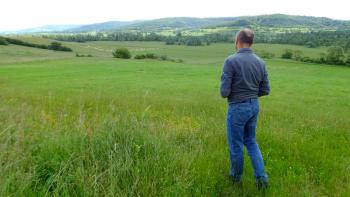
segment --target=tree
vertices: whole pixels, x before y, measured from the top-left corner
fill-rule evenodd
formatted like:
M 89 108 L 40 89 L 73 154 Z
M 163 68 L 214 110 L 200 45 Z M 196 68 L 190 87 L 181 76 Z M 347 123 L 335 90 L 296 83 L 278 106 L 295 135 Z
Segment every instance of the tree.
M 58 42 L 52 42 L 51 44 L 47 46 L 48 49 L 58 51 L 71 51 L 73 50 L 67 47 L 63 46 L 62 45 L 62 44 Z M 45 47 L 44 45 L 43 47 Z
M 313 41 L 309 41 L 305 43 L 305 46 L 309 48 L 315 48 L 316 46 L 316 45 Z
M 62 44 L 58 42 L 53 42 L 49 45 L 49 49 L 53 50 L 57 50 L 61 48 L 62 46 Z
M 328 49 L 327 59 L 327 63 L 334 64 L 343 64 L 343 60 L 342 60 L 344 56 L 344 52 L 342 47 L 337 46 L 333 46 Z
M 147 57 L 143 54 L 138 54 L 134 56 L 134 59 L 144 59 Z
M 294 60 L 299 61 L 300 61 L 302 57 L 302 53 L 303 54 L 301 50 L 296 50 L 293 52 L 293 56 Z
M 1 37 L 0 38 L 0 45 L 8 45 L 8 44 L 5 38 Z
M 347 51 L 345 52 L 350 51 L 350 40 L 347 40 L 344 45 L 344 50 Z
M 174 45 L 176 43 L 176 39 L 174 37 L 170 37 L 170 35 L 166 40 L 166 45 Z
M 281 57 L 285 59 L 291 59 L 293 56 L 293 51 L 290 49 L 285 49 L 285 51 L 282 55 Z
M 350 66 L 350 52 L 348 52 L 346 62 L 345 60 L 346 65 Z
M 130 59 L 131 57 L 130 51 L 126 48 L 119 48 L 117 49 L 112 53 L 115 58 Z

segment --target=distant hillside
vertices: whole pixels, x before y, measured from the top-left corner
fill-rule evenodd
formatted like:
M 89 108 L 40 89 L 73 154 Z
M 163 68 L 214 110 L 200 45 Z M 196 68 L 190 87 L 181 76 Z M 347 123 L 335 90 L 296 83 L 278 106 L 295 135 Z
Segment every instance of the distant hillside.
M 299 31 L 309 32 L 310 31 L 325 31 L 346 30 L 350 30 L 350 21 L 336 20 L 323 17 L 301 16 L 278 14 L 271 15 L 249 16 L 233 17 L 211 18 L 176 17 L 172 18 L 165 18 L 141 21 L 112 21 L 79 26 L 70 25 L 62 26 L 46 26 L 37 28 L 22 30 L 15 33 L 28 33 L 51 32 L 68 32 L 72 33 L 97 32 L 129 31 L 131 30 L 145 32 L 161 32 L 165 30 L 191 30 L 214 29 L 218 29 L 233 30 L 244 27 L 251 27 L 259 31 L 278 31 L 282 32 Z
M 234 18 L 229 22 L 216 25 L 216 26 L 221 27 L 237 27 L 246 26 L 269 27 L 280 27 L 287 28 L 300 27 L 304 27 L 308 28 L 312 30 L 322 30 L 326 29 L 339 30 L 350 29 L 350 21 L 334 20 L 329 18 L 323 17 L 302 16 L 298 16 L 278 14 L 272 15 L 248 16 L 238 17 Z
M 30 28 L 17 31 L 9 32 L 6 33 L 30 33 L 47 32 L 59 32 L 66 31 L 73 28 L 77 28 L 81 26 L 82 25 L 77 25 L 70 24 L 66 25 L 48 25 L 34 28 Z
M 109 22 L 98 23 L 87 25 L 82 26 L 74 28 L 68 29 L 66 30 L 69 32 L 84 32 L 99 31 L 103 31 L 116 30 L 126 26 L 131 25 L 141 21 L 107 21 Z
M 134 21 L 128 22 L 114 21 L 103 23 L 93 24 L 76 28 L 68 31 L 84 32 L 95 31 L 132 30 L 152 32 L 157 32 L 165 30 L 178 30 L 218 28 L 233 28 L 252 27 L 256 29 L 267 29 L 271 28 L 292 29 L 298 29 L 302 28 L 306 31 L 342 30 L 350 30 L 350 21 L 335 20 L 323 17 L 301 16 L 286 15 L 280 14 L 275 14 L 271 15 L 249 16 L 233 17 L 211 18 L 176 17 L 172 18 L 165 18 L 143 21 Z
M 126 26 L 125 29 L 132 29 L 146 31 L 157 31 L 167 29 L 196 29 L 219 24 L 227 23 L 235 19 L 235 18 L 230 17 L 224 18 L 202 18 L 180 17 L 174 17 L 172 18 L 164 18 L 146 21 L 141 22 Z

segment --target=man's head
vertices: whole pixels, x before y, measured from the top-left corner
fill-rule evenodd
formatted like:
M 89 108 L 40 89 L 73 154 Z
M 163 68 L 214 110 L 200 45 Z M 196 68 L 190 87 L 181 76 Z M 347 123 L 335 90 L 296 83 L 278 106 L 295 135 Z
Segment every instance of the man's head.
M 252 46 L 254 38 L 254 34 L 253 31 L 247 28 L 240 30 L 236 35 L 235 43 L 236 47 L 237 50 L 243 48 L 250 48 Z

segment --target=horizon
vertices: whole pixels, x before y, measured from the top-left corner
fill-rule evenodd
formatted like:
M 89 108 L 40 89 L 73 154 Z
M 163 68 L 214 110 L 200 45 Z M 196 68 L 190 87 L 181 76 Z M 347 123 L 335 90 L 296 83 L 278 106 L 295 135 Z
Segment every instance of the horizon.
M 177 2 L 169 1 L 152 0 L 145 2 L 140 2 L 136 0 L 130 0 L 127 2 L 116 2 L 112 0 L 101 0 L 96 3 L 93 1 L 85 1 L 79 0 L 72 2 L 65 0 L 57 1 L 53 0 L 49 2 L 44 0 L 34 0 L 23 2 L 19 0 L 7 1 L 1 5 L 5 8 L 11 8 L 15 7 L 18 10 L 9 9 L 5 9 L 0 12 L 0 32 L 11 31 L 34 28 L 51 25 L 84 25 L 114 21 L 152 20 L 162 18 L 176 18 L 180 17 L 203 18 L 215 18 L 228 17 L 251 16 L 279 14 L 304 16 L 323 17 L 330 18 L 336 20 L 350 20 L 350 17 L 347 12 L 347 5 L 345 1 L 339 0 L 335 0 L 330 3 L 324 2 L 317 2 L 301 0 L 297 0 L 292 2 L 288 1 L 268 0 L 262 2 L 258 0 L 252 0 L 249 5 L 249 8 L 242 9 L 239 7 L 247 7 L 242 2 L 226 0 L 218 0 L 214 2 L 207 2 L 178 0 Z

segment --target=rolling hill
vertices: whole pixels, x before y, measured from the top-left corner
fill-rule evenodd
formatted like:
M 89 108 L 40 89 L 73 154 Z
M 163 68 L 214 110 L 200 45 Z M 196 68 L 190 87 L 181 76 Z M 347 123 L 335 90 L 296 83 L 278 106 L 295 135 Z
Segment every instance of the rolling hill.
M 74 33 L 91 32 L 132 31 L 155 32 L 160 32 L 166 30 L 188 30 L 211 29 L 225 28 L 228 29 L 235 29 L 245 27 L 251 27 L 260 30 L 278 29 L 284 32 L 291 31 L 325 31 L 346 30 L 350 30 L 350 21 L 336 20 L 324 17 L 301 16 L 278 14 L 274 14 L 270 15 L 249 16 L 231 17 L 207 18 L 180 17 L 164 18 L 150 20 L 122 21 L 111 21 L 86 25 L 46 26 L 36 28 L 21 30 L 13 33 L 29 33 L 52 32 L 65 32 Z
M 350 30 L 350 21 L 336 20 L 323 17 L 301 16 L 286 15 L 280 14 L 274 14 L 272 15 L 249 16 L 233 17 L 211 18 L 174 17 L 172 18 L 164 18 L 151 20 L 141 21 L 122 22 L 118 21 L 112 22 L 94 24 L 86 26 L 75 28 L 74 31 L 84 32 L 93 31 L 100 31 L 127 30 L 150 31 L 161 31 L 169 29 L 174 30 L 189 29 L 218 28 L 222 27 L 231 28 L 252 27 L 259 28 L 283 28 L 287 29 L 294 28 L 303 28 L 310 31 L 333 30 Z

